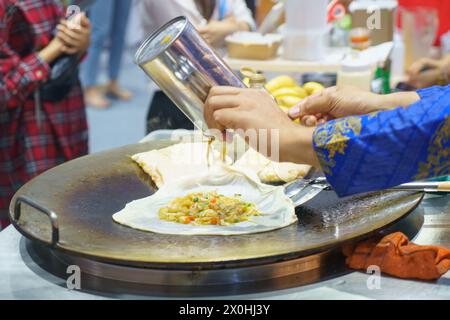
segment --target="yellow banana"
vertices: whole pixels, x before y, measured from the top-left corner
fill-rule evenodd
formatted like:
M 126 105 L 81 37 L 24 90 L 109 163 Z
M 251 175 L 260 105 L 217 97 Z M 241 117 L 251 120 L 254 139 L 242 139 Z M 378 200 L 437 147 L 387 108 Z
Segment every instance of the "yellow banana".
M 299 103 L 302 99 L 297 96 L 285 96 L 277 99 L 278 104 L 290 108 L 294 106 Z
M 302 98 L 304 98 L 308 96 L 308 95 L 307 91 L 303 88 L 299 86 L 297 86 L 293 89 L 296 91 L 297 91 L 298 95 Z
M 288 76 L 278 76 L 269 81 L 266 85 L 266 89 L 270 92 L 272 93 L 281 88 L 288 87 L 293 87 L 297 86 L 297 84 L 293 78 Z
M 295 96 L 301 99 L 306 97 L 308 95 L 306 91 L 302 88 L 298 86 L 294 87 L 287 87 L 281 88 L 277 90 L 272 93 L 273 96 L 278 99 L 286 96 Z
M 305 89 L 308 95 L 311 95 L 321 91 L 324 89 L 324 86 L 321 84 L 317 82 L 309 82 L 305 84 L 304 84 L 303 88 Z

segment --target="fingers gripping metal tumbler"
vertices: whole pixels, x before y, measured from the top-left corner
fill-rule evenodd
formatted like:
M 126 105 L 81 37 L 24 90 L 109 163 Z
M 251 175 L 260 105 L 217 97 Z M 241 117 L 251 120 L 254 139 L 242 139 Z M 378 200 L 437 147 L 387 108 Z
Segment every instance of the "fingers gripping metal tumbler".
M 210 88 L 214 86 L 222 86 L 245 87 L 244 83 L 232 71 L 213 49 L 209 46 L 186 17 L 177 17 L 155 32 L 141 45 L 136 54 L 135 61 L 160 88 L 196 126 L 203 131 L 207 130 L 207 126 L 204 120 L 203 112 L 204 104 L 209 93 Z

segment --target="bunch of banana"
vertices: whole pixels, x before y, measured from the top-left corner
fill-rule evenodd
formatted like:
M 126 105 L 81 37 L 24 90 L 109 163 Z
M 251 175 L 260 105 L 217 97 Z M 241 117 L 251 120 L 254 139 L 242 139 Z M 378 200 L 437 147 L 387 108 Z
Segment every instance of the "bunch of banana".
M 282 110 L 286 112 L 292 107 L 299 103 L 300 101 L 308 96 L 318 92 L 324 89 L 324 87 L 322 84 L 315 82 L 310 82 L 306 83 L 303 87 L 298 84 L 292 77 L 286 75 L 282 75 L 272 79 L 266 84 L 266 88 L 274 97 Z

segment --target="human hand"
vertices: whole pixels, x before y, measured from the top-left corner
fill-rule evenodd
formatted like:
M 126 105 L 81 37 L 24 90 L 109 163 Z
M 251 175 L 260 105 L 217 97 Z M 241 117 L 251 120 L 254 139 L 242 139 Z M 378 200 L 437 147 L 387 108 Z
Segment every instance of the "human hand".
M 342 86 L 327 88 L 320 92 L 304 99 L 300 103 L 289 110 L 289 115 L 291 119 L 300 119 L 302 123 L 308 126 L 314 126 L 333 119 L 355 115 L 362 115 L 394 108 L 400 106 L 406 107 L 420 99 L 416 92 L 398 93 L 387 95 L 380 95 L 358 89 L 359 88 L 348 86 Z
M 215 47 L 221 46 L 223 44 L 224 40 L 228 35 L 233 33 L 234 31 L 232 24 L 227 21 L 212 20 L 208 24 L 204 26 L 200 26 L 198 29 L 199 32 L 206 41 L 210 44 Z
M 62 52 L 70 55 L 78 53 L 82 53 L 86 51 L 89 47 L 90 43 L 91 31 L 91 25 L 88 18 L 82 12 L 80 17 L 74 17 L 80 24 L 75 25 L 69 21 L 63 20 L 57 27 L 58 32 L 57 32 L 56 36 L 63 44 L 62 48 Z
M 204 26 L 200 26 L 198 29 L 199 32 L 208 43 L 215 47 L 220 47 L 224 42 L 225 38 L 229 35 L 234 33 L 238 31 L 249 30 L 249 26 L 244 22 L 240 22 L 232 17 L 221 21 L 215 20 L 211 20 L 208 24 Z
M 62 49 L 64 45 L 61 40 L 55 37 L 51 40 L 47 46 L 41 49 L 38 53 L 39 57 L 44 61 L 49 64 L 53 62 L 56 59 L 63 53 Z
M 289 118 L 278 106 L 274 100 L 266 91 L 258 89 L 245 89 L 230 87 L 215 87 L 210 90 L 209 95 L 205 104 L 204 117 L 210 129 L 217 129 L 223 132 L 227 129 L 232 129 L 245 138 L 252 148 L 261 151 L 261 147 L 267 146 L 267 150 L 270 154 L 274 154 L 274 148 L 278 148 L 280 161 L 285 161 L 317 165 L 318 163 L 313 150 L 312 143 L 313 130 L 299 125 L 292 122 Z M 278 134 L 279 140 L 275 141 L 278 145 L 273 145 L 272 135 Z M 257 139 L 250 139 L 255 136 Z M 262 139 L 268 139 L 263 142 Z
M 450 70 L 450 56 L 440 60 L 425 58 L 420 59 L 412 64 L 408 69 L 407 72 L 409 79 L 407 83 L 417 88 L 424 88 L 432 86 L 437 84 L 442 75 Z

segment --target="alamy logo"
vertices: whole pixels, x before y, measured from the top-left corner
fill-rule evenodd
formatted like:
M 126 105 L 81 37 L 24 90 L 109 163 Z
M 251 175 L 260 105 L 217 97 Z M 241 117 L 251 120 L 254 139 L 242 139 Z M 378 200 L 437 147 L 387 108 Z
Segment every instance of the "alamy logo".
M 66 14 L 66 18 L 68 21 L 68 26 L 70 29 L 77 30 L 81 29 L 81 9 L 79 6 L 75 5 L 71 5 L 67 7 Z
M 67 279 L 66 283 L 67 289 L 72 290 L 81 290 L 81 270 L 79 266 L 75 265 L 71 265 L 67 268 L 66 272 L 69 276 Z
M 367 280 L 366 284 L 368 289 L 371 290 L 377 290 L 381 289 L 381 271 L 380 267 L 375 265 L 370 265 L 367 269 L 366 273 L 370 275 Z
M 375 5 L 372 5 L 367 8 L 367 13 L 369 16 L 367 20 L 367 29 L 372 30 L 380 30 L 381 28 L 381 10 L 379 6 Z

